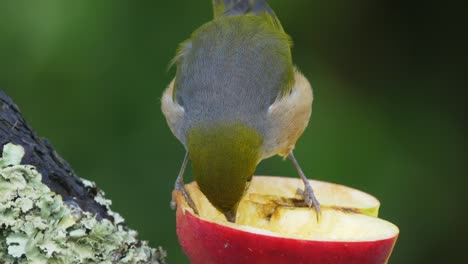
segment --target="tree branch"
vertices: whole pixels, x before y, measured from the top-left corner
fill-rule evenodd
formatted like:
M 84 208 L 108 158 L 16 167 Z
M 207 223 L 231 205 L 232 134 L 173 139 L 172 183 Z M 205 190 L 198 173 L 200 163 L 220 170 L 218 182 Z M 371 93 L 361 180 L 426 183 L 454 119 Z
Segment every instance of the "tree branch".
M 0 162 L 0 264 L 9 263 L 96 263 L 164 263 L 165 253 L 162 248 L 154 249 L 149 247 L 147 242 L 139 240 L 136 232 L 126 226 L 122 217 L 110 209 L 111 201 L 104 198 L 104 194 L 91 182 L 77 176 L 67 162 L 57 153 L 46 139 L 38 137 L 22 116 L 18 108 L 4 92 L 0 90 L 0 146 L 3 152 Z
M 97 203 L 94 199 L 98 191 L 97 189 L 87 188 L 77 176 L 68 163 L 57 153 L 46 139 L 38 137 L 22 116 L 18 108 L 8 96 L 2 91 L 0 91 L 0 150 L 6 144 L 10 142 L 14 144 L 23 146 L 25 150 L 25 155 L 21 163 L 35 166 L 42 175 L 42 179 L 43 183 L 56 193 L 61 195 L 64 201 L 68 201 L 72 200 L 79 205 L 82 210 L 95 214 L 98 219 L 105 218 L 113 221 L 112 217 L 108 214 L 105 207 Z

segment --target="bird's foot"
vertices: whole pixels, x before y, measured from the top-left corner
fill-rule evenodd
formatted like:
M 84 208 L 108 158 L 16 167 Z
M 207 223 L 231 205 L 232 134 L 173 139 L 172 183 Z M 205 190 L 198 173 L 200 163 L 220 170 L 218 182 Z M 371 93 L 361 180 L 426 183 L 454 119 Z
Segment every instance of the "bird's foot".
M 175 190 L 180 191 L 184 197 L 187 203 L 193 210 L 195 214 L 199 215 L 199 212 L 194 202 L 187 191 L 186 190 L 183 184 L 183 183 L 176 182 Z M 171 208 L 174 210 L 176 209 L 176 203 L 174 200 L 174 198 L 173 197 L 170 203 Z
M 321 209 L 320 204 L 316 198 L 313 191 L 312 186 L 311 188 L 310 184 L 306 184 L 305 186 L 305 190 L 299 189 L 299 187 L 295 193 L 303 197 L 305 205 L 306 204 L 310 209 L 310 207 L 314 207 L 316 213 L 317 219 L 318 222 L 321 214 Z

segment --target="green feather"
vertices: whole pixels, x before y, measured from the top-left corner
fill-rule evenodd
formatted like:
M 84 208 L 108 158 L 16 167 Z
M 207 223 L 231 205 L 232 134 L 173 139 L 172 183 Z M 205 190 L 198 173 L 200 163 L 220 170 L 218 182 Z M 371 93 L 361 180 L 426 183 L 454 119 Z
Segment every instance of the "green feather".
M 261 157 L 261 151 L 262 139 L 258 133 L 253 129 L 239 123 L 234 123 L 223 125 L 199 126 L 189 130 L 187 140 L 192 166 L 192 171 L 197 182 L 201 190 L 213 205 L 223 212 L 235 210 L 250 180 Z
M 222 15 L 226 10 L 226 3 L 224 1 L 216 0 L 212 0 L 213 10 L 213 14 L 215 19 L 216 18 Z

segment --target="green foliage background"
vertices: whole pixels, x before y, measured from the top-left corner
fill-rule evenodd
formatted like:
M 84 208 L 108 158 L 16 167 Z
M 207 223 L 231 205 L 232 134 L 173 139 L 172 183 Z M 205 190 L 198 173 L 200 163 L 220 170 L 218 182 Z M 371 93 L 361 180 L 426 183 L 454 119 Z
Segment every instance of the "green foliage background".
M 288 1 L 270 0 L 271 4 L 294 41 L 293 58 L 314 87 L 315 99 L 312 121 L 297 145 L 296 156 L 310 178 L 341 183 L 372 193 L 382 201 L 381 217 L 399 225 L 401 232 L 390 263 L 442 263 L 452 259 L 459 263 L 466 261 L 466 182 L 466 111 L 463 92 L 466 88 L 464 60 L 460 52 L 467 47 L 463 35 L 462 8 L 453 5 L 394 1 L 308 1 L 304 0 Z M 186 39 L 193 30 L 212 18 L 210 1 L 152 1 L 92 0 L 76 1 L 47 0 L 43 1 L 0 1 L 0 87 L 10 95 L 39 134 L 50 139 L 59 152 L 69 161 L 80 176 L 95 181 L 114 202 L 113 209 L 123 215 L 131 227 L 139 231 L 142 238 L 167 249 L 169 263 L 188 263 L 177 242 L 175 231 L 175 214 L 169 207 L 171 191 L 184 154 L 183 147 L 171 134 L 160 111 L 160 96 L 174 74 L 174 69 L 167 71 L 168 64 L 175 52 L 177 44 Z M 261 162 L 256 174 L 297 176 L 294 167 L 277 157 Z

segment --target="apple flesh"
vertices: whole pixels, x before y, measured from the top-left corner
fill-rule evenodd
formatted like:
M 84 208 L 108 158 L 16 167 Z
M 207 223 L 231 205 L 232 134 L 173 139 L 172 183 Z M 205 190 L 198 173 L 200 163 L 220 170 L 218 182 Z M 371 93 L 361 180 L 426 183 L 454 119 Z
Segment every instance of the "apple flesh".
M 399 231 L 396 226 L 377 217 L 379 201 L 369 194 L 341 185 L 316 181 L 310 181 L 322 206 L 322 212 L 318 223 L 315 210 L 304 205 L 302 201 L 295 196 L 296 189 L 302 187 L 302 182 L 298 179 L 275 177 L 265 177 L 255 176 L 252 181 L 248 190 L 239 205 L 236 223 L 227 222 L 223 214 L 213 207 L 199 189 L 195 182 L 186 185 L 187 190 L 194 201 L 199 211 L 199 215 L 195 215 L 179 191 L 174 191 L 173 195 L 177 204 L 176 220 L 178 238 L 183 250 L 188 256 L 192 264 L 279 263 L 354 263 L 359 264 L 387 262 L 397 239 Z

